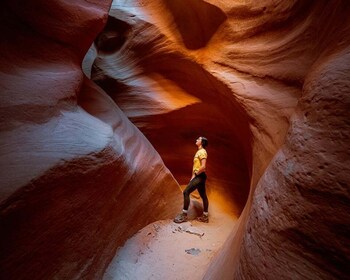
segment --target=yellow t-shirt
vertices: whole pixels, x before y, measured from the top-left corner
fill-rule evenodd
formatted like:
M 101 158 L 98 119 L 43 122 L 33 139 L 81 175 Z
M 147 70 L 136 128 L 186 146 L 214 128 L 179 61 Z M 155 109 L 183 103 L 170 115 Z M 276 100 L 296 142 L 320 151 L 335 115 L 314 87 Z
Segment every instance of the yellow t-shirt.
M 206 159 L 207 157 L 207 153 L 205 149 L 203 148 L 201 149 L 199 149 L 196 153 L 194 157 L 193 164 L 193 173 L 197 171 L 198 171 L 201 166 L 201 161 L 202 159 Z

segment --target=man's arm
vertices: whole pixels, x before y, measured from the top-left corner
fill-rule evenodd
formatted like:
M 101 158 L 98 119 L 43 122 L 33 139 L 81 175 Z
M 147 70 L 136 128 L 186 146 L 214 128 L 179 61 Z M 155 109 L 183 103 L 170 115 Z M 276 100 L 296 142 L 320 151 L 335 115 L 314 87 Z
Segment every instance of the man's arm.
M 206 171 L 206 158 L 202 159 L 201 160 L 201 166 L 198 170 L 198 171 L 195 172 L 195 175 L 200 175 L 198 174 L 202 173 Z

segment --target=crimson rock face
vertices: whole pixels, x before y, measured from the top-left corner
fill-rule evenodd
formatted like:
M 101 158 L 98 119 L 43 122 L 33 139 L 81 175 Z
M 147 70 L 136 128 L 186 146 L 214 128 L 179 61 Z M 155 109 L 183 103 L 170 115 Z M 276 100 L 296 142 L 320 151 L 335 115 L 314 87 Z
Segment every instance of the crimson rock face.
M 123 242 L 144 226 L 156 220 L 170 218 L 180 209 L 182 197 L 178 185 L 188 181 L 195 139 L 202 134 L 209 139 L 208 189 L 210 198 L 223 200 L 240 215 L 239 222 L 206 273 L 206 279 L 346 279 L 349 259 L 349 156 L 350 24 L 349 19 L 350 7 L 347 1 L 233 1 L 136 1 L 46 1 L 37 0 L 27 4 L 8 0 L 1 4 L 1 26 L 4 42 L 0 47 L 3 59 L 0 64 L 1 82 L 0 213 L 1 240 L 0 257 L 1 275 L 6 279 L 82 278 L 99 279 Z
M 97 279 L 102 277 L 105 269 L 119 247 L 126 239 L 148 223 L 174 215 L 180 207 L 181 199 L 177 183 L 153 147 L 104 92 L 84 76 L 80 65 L 88 47 L 104 25 L 110 5 L 109 1 L 67 3 L 63 1 L 31 1 L 31 7 L 11 1 L 1 3 L 1 26 L 4 42 L 1 46 L 2 59 L 1 66 L 1 151 L 0 156 L 1 172 L 0 209 L 1 247 L 0 252 L 1 279 L 32 279 L 71 278 Z M 144 216 L 139 214 L 142 208 Z
M 347 247 L 349 240 L 347 230 L 349 223 L 349 196 L 348 191 L 349 167 L 340 163 L 349 161 L 349 132 L 347 125 L 349 102 L 349 86 L 348 79 L 350 72 L 348 65 L 350 57 L 348 51 L 343 49 L 327 59 L 323 58 L 317 62 L 314 69 L 308 76 L 304 85 L 303 96 L 300 100 L 298 109 L 292 119 L 291 127 L 285 144 L 275 157 L 258 184 L 246 233 L 243 239 L 243 247 L 239 268 L 235 277 L 244 279 L 246 274 L 253 278 L 262 274 L 269 278 L 282 278 L 293 279 L 297 276 L 304 279 L 347 279 L 347 265 L 349 258 Z M 248 264 L 251 259 L 257 260 L 254 269 Z

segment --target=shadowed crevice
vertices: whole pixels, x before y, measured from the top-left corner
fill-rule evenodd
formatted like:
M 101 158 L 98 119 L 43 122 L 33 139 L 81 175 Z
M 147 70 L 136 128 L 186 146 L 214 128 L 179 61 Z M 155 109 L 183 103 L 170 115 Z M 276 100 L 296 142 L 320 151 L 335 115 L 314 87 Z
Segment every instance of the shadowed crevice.
M 131 26 L 127 23 L 114 17 L 109 16 L 107 23 L 104 29 L 98 36 L 95 40 L 96 45 L 99 51 L 107 54 L 112 53 L 119 50 L 124 44 L 128 38 L 128 34 L 131 30 Z
M 177 27 L 185 45 L 189 49 L 198 49 L 206 46 L 211 38 L 216 32 L 220 26 L 227 18 L 226 14 L 222 10 L 215 6 L 200 0 L 189 0 L 185 1 L 179 0 L 164 0 L 165 4 L 172 14 Z

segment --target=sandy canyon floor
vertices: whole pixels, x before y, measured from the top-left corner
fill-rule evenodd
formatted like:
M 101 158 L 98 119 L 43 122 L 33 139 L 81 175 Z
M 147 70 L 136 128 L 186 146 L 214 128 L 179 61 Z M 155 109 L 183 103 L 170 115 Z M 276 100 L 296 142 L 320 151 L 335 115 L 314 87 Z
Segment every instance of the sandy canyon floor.
M 188 222 L 177 224 L 170 220 L 164 220 L 155 222 L 145 227 L 128 240 L 118 252 L 108 268 L 104 276 L 104 280 L 165 279 L 173 280 L 188 279 L 202 279 L 211 261 L 216 254 L 222 247 L 229 234 L 234 228 L 237 218 L 227 207 L 223 208 L 219 201 L 215 200 L 210 200 L 210 219 L 209 223 L 203 223 L 196 221 L 195 217 L 198 213 L 201 205 L 201 201 L 196 193 L 192 196 Z

